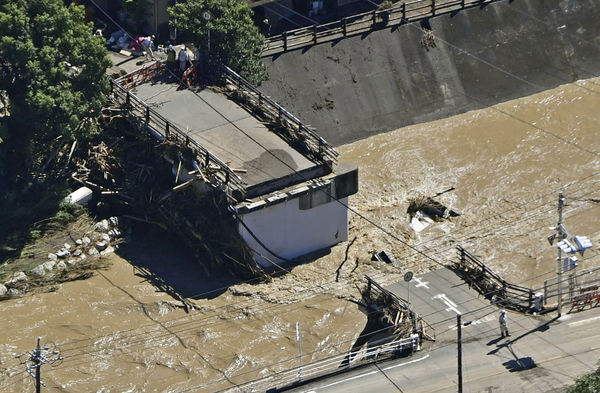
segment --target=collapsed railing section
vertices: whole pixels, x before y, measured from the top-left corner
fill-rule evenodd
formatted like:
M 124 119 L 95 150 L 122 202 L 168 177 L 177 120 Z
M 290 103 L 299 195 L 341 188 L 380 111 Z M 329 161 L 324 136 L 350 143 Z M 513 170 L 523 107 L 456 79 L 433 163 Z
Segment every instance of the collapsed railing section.
M 535 291 L 532 289 L 509 283 L 503 279 L 461 246 L 457 246 L 459 259 L 453 267 L 455 272 L 469 284 L 469 286 L 474 287 L 478 292 L 502 307 L 511 309 L 522 312 L 529 312 L 533 307 L 535 303 Z
M 205 148 L 192 139 L 176 126 L 150 107 L 143 101 L 132 93 L 118 81 L 141 80 L 148 77 L 149 73 L 138 70 L 135 74 L 144 75 L 131 78 L 127 75 L 117 80 L 110 80 L 111 92 L 115 101 L 121 105 L 129 116 L 133 117 L 150 130 L 160 140 L 166 139 L 188 149 L 192 153 L 197 164 L 207 176 L 212 186 L 222 190 L 235 200 L 240 201 L 244 199 L 245 193 L 245 182 L 229 167 Z M 152 66 L 155 72 L 158 67 Z
M 562 286 L 563 305 L 571 304 L 569 312 L 574 311 L 581 311 L 587 307 L 596 307 L 600 305 L 600 266 L 595 268 L 574 272 L 568 275 L 563 273 Z M 545 281 L 543 291 L 545 304 L 558 303 L 558 278 L 553 278 Z
M 246 101 L 251 100 L 250 104 L 272 120 L 276 120 L 279 124 L 283 126 L 287 132 L 284 134 L 278 133 L 292 146 L 300 144 L 301 149 L 306 153 L 314 160 L 320 163 L 324 163 L 330 166 L 337 162 L 338 152 L 321 137 L 311 130 L 298 119 L 273 100 L 264 94 L 227 66 L 223 66 L 223 72 L 228 82 L 234 85 L 239 89 L 246 93 Z
M 422 318 L 410 308 L 408 302 L 384 288 L 369 276 L 365 276 L 367 281 L 367 287 L 363 294 L 363 299 L 366 304 L 375 304 L 385 312 L 390 318 L 394 329 L 394 333 L 403 335 L 412 334 L 417 334 L 420 339 L 425 339 L 435 341 L 435 330 Z
M 370 11 L 343 18 L 340 20 L 320 25 L 314 25 L 286 31 L 281 34 L 269 37 L 263 55 L 270 55 L 319 43 L 333 40 L 385 27 L 418 20 L 444 13 L 455 11 L 474 6 L 482 6 L 498 0 L 415 0 L 397 4 L 389 8 Z

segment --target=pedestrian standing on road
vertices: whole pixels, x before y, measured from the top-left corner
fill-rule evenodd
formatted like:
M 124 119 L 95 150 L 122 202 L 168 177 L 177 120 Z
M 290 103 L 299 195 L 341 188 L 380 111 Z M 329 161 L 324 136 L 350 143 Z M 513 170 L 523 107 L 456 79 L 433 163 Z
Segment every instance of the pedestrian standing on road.
M 189 57 L 189 56 L 184 45 L 180 50 L 179 55 L 179 60 L 180 70 L 183 74 L 187 68 Z
M 501 336 L 502 338 L 510 336 L 510 335 L 507 328 L 506 311 L 505 310 L 501 310 L 499 318 L 500 329 L 501 331 Z

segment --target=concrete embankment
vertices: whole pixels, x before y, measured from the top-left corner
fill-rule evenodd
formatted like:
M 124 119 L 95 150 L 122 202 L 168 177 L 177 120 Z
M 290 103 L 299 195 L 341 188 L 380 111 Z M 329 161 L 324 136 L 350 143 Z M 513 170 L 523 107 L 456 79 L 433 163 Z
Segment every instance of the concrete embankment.
M 593 0 L 501 0 L 485 5 L 435 17 L 426 21 L 396 26 L 265 58 L 271 78 L 260 88 L 320 133 L 329 142 L 337 145 L 412 124 L 434 120 L 531 94 L 577 80 L 600 75 L 600 2 Z M 435 47 L 426 48 L 422 44 L 423 33 L 421 27 L 429 24 L 435 36 Z

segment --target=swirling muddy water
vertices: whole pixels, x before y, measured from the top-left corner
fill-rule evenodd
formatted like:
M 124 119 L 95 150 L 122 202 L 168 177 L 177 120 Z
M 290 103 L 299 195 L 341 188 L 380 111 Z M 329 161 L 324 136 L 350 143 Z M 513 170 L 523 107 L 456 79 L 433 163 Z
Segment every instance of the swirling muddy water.
M 116 255 L 111 258 L 111 268 L 99 271 L 89 280 L 65 283 L 55 291 L 1 302 L 0 391 L 13 392 L 32 391 L 34 382 L 12 356 L 33 349 L 36 337 L 60 350 L 64 360 L 41 369 L 46 392 L 153 392 L 216 391 L 299 364 L 295 325 L 300 322 L 304 362 L 347 351 L 367 320 L 350 298 L 359 298 L 357 287 L 366 273 L 387 284 L 399 279 L 408 269 L 420 274 L 454 260 L 458 243 L 479 257 L 508 280 L 527 286 L 538 286 L 555 273 L 555 251 L 545 240 L 552 232 L 547 228 L 556 224 L 558 190 L 562 188 L 567 199 L 563 220 L 571 233 L 589 236 L 594 244 L 580 264 L 580 269 L 599 265 L 598 246 L 600 239 L 600 78 L 565 85 L 549 91 L 445 119 L 403 128 L 340 147 L 341 159 L 359 164 L 360 192 L 350 199 L 350 240 L 356 237 L 337 281 L 335 271 L 345 257 L 347 242 L 332 248 L 329 254 L 310 263 L 294 267 L 291 273 L 263 284 L 235 284 L 215 298 L 193 299 L 198 309 L 187 314 L 177 301 L 134 273 L 130 262 Z M 421 195 L 430 196 L 453 187 L 435 199 L 459 212 L 460 216 L 437 222 L 418 234 L 411 230 L 406 210 L 410 200 Z M 201 271 L 185 269 L 187 256 L 169 252 L 180 246 L 157 235 L 146 241 L 150 249 L 163 248 L 160 264 L 173 266 L 172 273 L 197 282 L 197 293 L 202 293 L 205 283 L 220 279 L 218 274 L 206 278 Z M 369 260 L 372 250 L 385 250 L 404 265 L 400 268 Z

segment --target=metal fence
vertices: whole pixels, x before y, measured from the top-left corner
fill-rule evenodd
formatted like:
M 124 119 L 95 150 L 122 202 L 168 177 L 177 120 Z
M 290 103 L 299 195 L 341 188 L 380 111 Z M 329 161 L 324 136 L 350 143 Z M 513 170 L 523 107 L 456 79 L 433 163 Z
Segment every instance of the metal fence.
M 532 289 L 509 283 L 489 268 L 461 246 L 457 246 L 459 256 L 459 260 L 453 267 L 456 273 L 464 279 L 470 286 L 474 288 L 481 294 L 495 303 L 503 307 L 523 312 L 527 312 L 531 310 L 534 304 L 535 298 L 535 291 Z
M 410 337 L 396 340 L 380 345 L 347 353 L 331 356 L 300 366 L 300 358 L 287 361 L 295 363 L 294 367 L 291 367 L 283 371 L 277 372 L 263 378 L 240 384 L 235 387 L 228 390 L 230 392 L 262 392 L 292 386 L 298 383 L 334 373 L 346 371 L 366 362 L 370 362 L 401 352 L 405 354 L 410 353 L 418 349 L 419 336 L 415 334 Z M 348 363 L 347 358 L 353 359 Z
M 575 311 L 580 311 L 587 307 L 595 307 L 600 305 L 600 267 L 594 268 L 568 274 L 563 273 L 561 283 L 563 305 L 570 308 L 568 312 Z M 552 304 L 558 302 L 558 278 L 552 278 L 544 282 L 543 292 L 544 294 L 544 302 Z
M 289 135 L 280 135 L 292 146 L 300 144 L 305 152 L 316 161 L 327 164 L 330 166 L 337 161 L 339 153 L 321 137 L 311 130 L 298 119 L 281 106 L 252 85 L 234 71 L 227 66 L 223 66 L 223 73 L 228 81 L 246 93 L 251 101 L 251 104 L 261 111 L 264 115 L 276 120 L 288 130 Z
M 246 187 L 244 181 L 229 167 L 200 144 L 193 140 L 185 133 L 167 119 L 151 108 L 142 100 L 129 91 L 123 84 L 127 86 L 147 80 L 157 75 L 159 67 L 152 65 L 144 69 L 136 71 L 116 80 L 111 80 L 111 92 L 114 100 L 122 105 L 128 115 L 137 119 L 142 125 L 146 127 L 159 139 L 166 139 L 188 148 L 193 155 L 194 159 L 203 170 L 214 187 L 220 188 L 233 198 L 239 201 L 244 199 Z
M 309 26 L 287 31 L 268 38 L 266 47 L 263 52 L 264 56 L 272 55 L 290 50 L 325 42 L 382 28 L 423 19 L 444 13 L 453 12 L 469 7 L 482 6 L 499 0 L 415 0 L 399 3 L 387 9 L 379 9 L 346 17 L 340 20 L 324 24 Z

